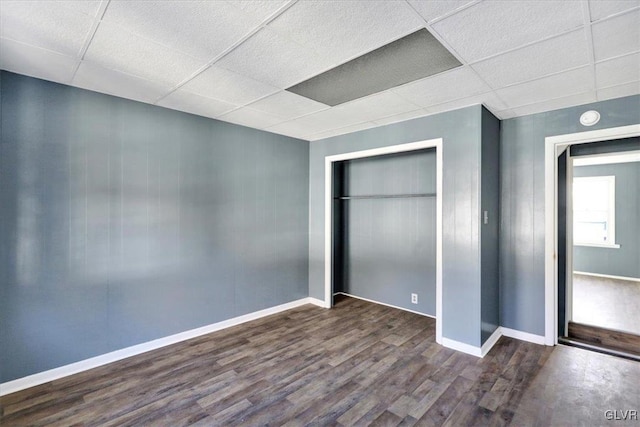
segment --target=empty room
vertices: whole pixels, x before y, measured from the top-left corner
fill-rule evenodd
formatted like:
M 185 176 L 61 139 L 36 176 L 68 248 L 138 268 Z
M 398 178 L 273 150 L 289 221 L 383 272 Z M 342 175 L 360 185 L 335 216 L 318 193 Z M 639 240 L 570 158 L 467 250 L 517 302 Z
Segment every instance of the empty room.
M 0 0 L 0 426 L 495 426 L 640 425 L 640 0 Z

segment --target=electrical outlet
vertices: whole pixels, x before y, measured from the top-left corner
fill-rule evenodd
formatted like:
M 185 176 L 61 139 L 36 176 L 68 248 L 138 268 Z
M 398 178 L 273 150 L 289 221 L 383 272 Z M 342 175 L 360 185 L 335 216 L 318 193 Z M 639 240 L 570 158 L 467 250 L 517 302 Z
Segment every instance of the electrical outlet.
M 414 304 L 418 304 L 418 294 L 414 293 L 412 293 L 411 296 L 411 303 Z

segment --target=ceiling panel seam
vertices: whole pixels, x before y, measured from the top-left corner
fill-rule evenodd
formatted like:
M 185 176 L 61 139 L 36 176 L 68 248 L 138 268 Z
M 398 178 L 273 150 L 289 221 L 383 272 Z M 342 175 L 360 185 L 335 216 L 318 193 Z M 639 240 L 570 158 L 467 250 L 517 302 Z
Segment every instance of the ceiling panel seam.
M 91 28 L 87 34 L 87 36 L 79 52 L 78 59 L 74 68 L 71 76 L 70 81 L 73 81 L 75 77 L 83 59 L 90 45 L 93 40 L 103 18 L 107 8 L 111 0 L 102 0 L 98 10 L 98 12 L 94 18 Z
M 472 67 L 469 66 L 469 62 L 460 55 L 448 42 L 442 35 L 438 33 L 422 15 L 406 0 L 405 1 L 406 3 L 413 11 L 424 23 L 427 30 L 463 65 L 461 66 L 467 66 L 478 79 L 488 87 L 490 88 L 494 96 L 504 105 L 508 107 L 509 105 L 495 92 L 495 88 L 487 83 L 485 79 Z M 460 8 L 455 11 L 457 12 L 467 8 Z M 463 99 L 463 97 L 457 99 Z M 478 3 L 473 3 L 474 5 Z
M 228 48 L 201 67 L 188 77 L 176 85 L 163 95 L 154 101 L 153 104 L 156 104 L 160 101 L 165 98 L 208 69 L 217 62 L 232 52 L 245 42 L 255 35 L 261 30 L 283 13 L 295 4 L 298 0 L 290 0 L 271 15 L 264 20 L 257 26 L 242 37 Z
M 590 7 L 588 2 L 583 2 L 582 5 L 584 24 L 584 29 L 586 37 L 587 43 L 587 52 L 589 59 L 589 63 L 591 71 L 592 85 L 592 89 L 594 92 L 597 88 L 596 76 L 595 63 L 595 50 L 593 40 L 593 35 L 591 23 L 591 18 Z
M 434 24 L 441 21 L 446 19 L 460 12 L 476 5 L 482 1 L 484 0 L 476 0 L 469 3 L 468 3 L 450 11 L 440 16 L 435 18 L 430 21 L 427 21 L 431 24 Z M 408 4 L 413 8 L 410 3 Z M 407 1 L 409 0 L 404 0 Z
M 614 19 L 627 14 L 633 13 L 639 10 L 640 10 L 640 6 L 636 6 L 629 9 L 623 10 L 607 16 L 599 19 L 593 22 L 594 23 L 599 23 Z
M 516 47 L 505 50 L 473 61 L 468 64 L 473 65 L 505 55 L 511 53 L 552 40 L 558 38 L 565 36 L 574 32 L 581 31 L 584 29 L 584 25 L 564 31 L 530 42 L 520 45 Z

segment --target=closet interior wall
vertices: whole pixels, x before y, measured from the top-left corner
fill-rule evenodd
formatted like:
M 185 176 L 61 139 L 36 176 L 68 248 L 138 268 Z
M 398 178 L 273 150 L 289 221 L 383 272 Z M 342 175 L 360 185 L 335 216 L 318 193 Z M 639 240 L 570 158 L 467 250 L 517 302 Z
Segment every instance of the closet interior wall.
M 339 292 L 414 311 L 435 317 L 436 289 L 436 156 L 435 148 L 404 153 L 356 159 L 334 163 L 333 211 L 334 215 L 333 246 L 334 257 L 333 272 L 334 292 Z M 412 303 L 412 294 L 418 294 L 417 303 Z

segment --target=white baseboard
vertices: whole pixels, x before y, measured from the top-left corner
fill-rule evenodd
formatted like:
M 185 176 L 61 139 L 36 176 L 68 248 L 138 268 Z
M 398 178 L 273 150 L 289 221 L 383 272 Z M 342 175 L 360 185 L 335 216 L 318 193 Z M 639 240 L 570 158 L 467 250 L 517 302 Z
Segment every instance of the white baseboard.
M 575 274 L 589 276 L 604 278 L 629 281 L 640 282 L 640 278 L 629 277 L 621 276 L 610 275 L 594 273 L 577 271 L 572 272 Z
M 501 334 L 504 336 L 541 345 L 545 345 L 545 336 L 537 335 L 521 331 L 503 327 L 501 327 Z
M 310 297 L 308 297 L 309 303 L 316 306 L 324 308 L 331 308 L 326 305 L 325 301 L 316 298 Z
M 503 327 L 498 327 L 481 348 L 457 341 L 444 337 L 442 339 L 442 345 L 449 348 L 482 358 L 486 355 L 502 336 L 508 337 L 541 345 L 545 345 L 545 338 L 546 337 Z
M 481 357 L 484 357 L 489 352 L 499 339 L 502 335 L 502 332 L 501 327 L 498 327 L 481 347 Z
M 409 312 L 423 316 L 433 318 L 435 319 L 435 316 L 420 312 L 405 308 L 385 303 L 370 299 L 358 296 L 343 292 L 337 292 L 333 295 L 343 295 L 354 298 L 377 304 L 397 309 Z
M 310 297 L 294 301 L 247 314 L 223 321 L 158 339 L 143 343 L 70 364 L 0 384 L 0 397 L 22 390 L 104 365 L 153 350 L 200 336 L 264 317 L 284 311 L 307 304 L 318 305 L 319 301 L 324 307 L 324 302 Z
M 482 349 L 480 347 L 474 346 L 454 340 L 444 337 L 442 339 L 442 344 L 443 346 L 454 350 L 459 351 L 478 357 L 483 357 L 482 353 Z

